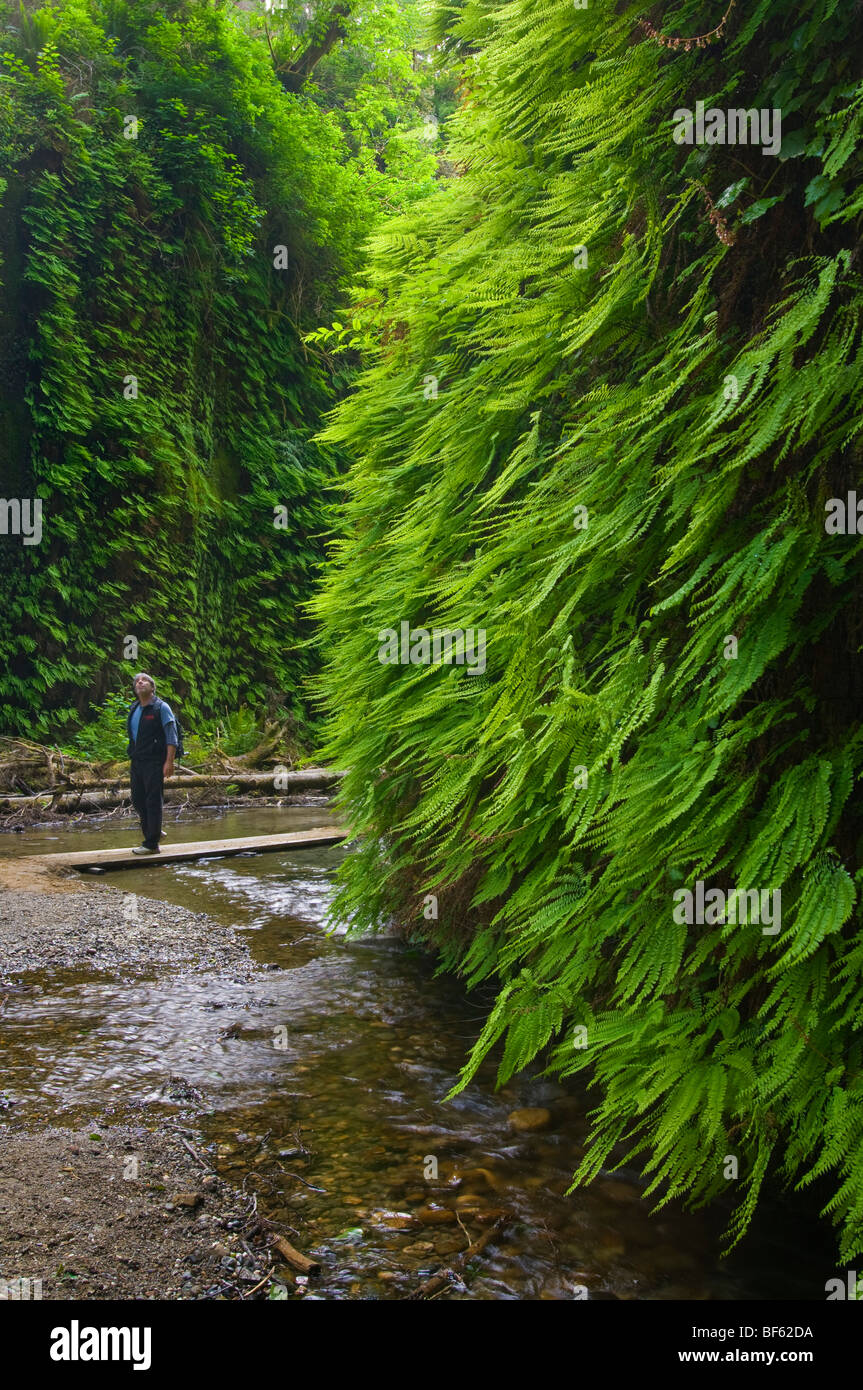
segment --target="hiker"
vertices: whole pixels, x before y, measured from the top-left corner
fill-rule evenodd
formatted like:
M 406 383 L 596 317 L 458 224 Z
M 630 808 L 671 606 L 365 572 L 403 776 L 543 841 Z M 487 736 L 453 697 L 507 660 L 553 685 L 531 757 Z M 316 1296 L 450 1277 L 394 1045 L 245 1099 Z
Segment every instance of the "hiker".
M 155 694 L 155 680 L 149 674 L 142 672 L 134 676 L 133 687 L 138 701 L 130 710 L 127 721 L 128 745 L 127 755 L 131 758 L 131 793 L 133 805 L 140 818 L 143 835 L 142 845 L 133 849 L 134 854 L 151 854 L 160 852 L 164 779 L 172 776 L 178 740 L 176 719 L 170 706 Z

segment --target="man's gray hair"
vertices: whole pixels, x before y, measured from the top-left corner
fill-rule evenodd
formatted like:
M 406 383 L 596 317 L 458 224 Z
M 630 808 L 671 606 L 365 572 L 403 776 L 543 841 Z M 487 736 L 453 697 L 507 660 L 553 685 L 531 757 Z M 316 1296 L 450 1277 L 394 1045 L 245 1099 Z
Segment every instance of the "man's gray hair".
M 143 678 L 150 682 L 150 683 L 155 693 L 156 684 L 154 678 L 148 673 L 143 671 L 136 674 L 133 678 L 132 684 L 134 689 L 138 681 Z

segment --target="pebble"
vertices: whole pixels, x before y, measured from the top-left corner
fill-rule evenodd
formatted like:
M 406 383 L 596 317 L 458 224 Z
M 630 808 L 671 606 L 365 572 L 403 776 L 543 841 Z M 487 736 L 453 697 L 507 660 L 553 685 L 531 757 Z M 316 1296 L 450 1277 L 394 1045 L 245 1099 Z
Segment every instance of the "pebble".
M 429 1203 L 417 1210 L 416 1217 L 423 1225 L 444 1224 L 455 1224 L 456 1218 L 455 1212 L 448 1208 L 439 1206 L 433 1203 Z
M 533 1132 L 547 1128 L 551 1121 L 551 1113 L 548 1109 L 536 1107 L 529 1107 L 512 1111 L 508 1117 L 508 1125 L 516 1132 Z
M 463 1170 L 459 1174 L 459 1179 L 463 1181 L 474 1181 L 478 1178 L 493 1190 L 499 1190 L 505 1186 L 503 1179 L 485 1167 L 477 1167 Z
M 474 1194 L 466 1193 L 456 1196 L 455 1203 L 456 1207 L 462 1212 L 466 1211 L 477 1212 L 483 1210 L 487 1204 L 485 1198 Z
M 417 1216 L 421 1219 L 419 1211 L 415 1216 L 409 1213 L 397 1212 L 383 1210 L 374 1213 L 375 1224 L 397 1229 L 404 1229 L 416 1226 Z
M 436 1235 L 434 1247 L 438 1257 L 446 1258 L 451 1255 L 463 1252 L 466 1244 L 465 1237 L 461 1233 L 448 1235 L 441 1233 Z

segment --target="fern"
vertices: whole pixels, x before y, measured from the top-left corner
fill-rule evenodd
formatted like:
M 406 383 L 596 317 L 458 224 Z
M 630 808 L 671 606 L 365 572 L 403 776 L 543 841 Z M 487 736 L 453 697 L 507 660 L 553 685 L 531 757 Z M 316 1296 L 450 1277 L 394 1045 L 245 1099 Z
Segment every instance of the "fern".
M 471 95 L 454 117 L 451 156 L 460 175 L 408 215 L 373 257 L 363 302 L 379 296 L 378 347 L 355 391 L 335 412 L 323 439 L 351 456 L 339 541 L 312 609 L 321 622 L 329 756 L 349 769 L 340 795 L 355 830 L 394 856 L 383 887 L 371 853 L 344 863 L 337 912 L 414 921 L 417 884 L 450 884 L 453 905 L 419 929 L 446 967 L 500 986 L 459 1086 L 495 1051 L 503 1078 L 541 1054 L 551 1072 L 587 1077 L 596 1103 L 578 1183 L 589 1182 L 621 1147 L 645 1165 L 654 1192 L 700 1204 L 724 1192 L 723 1154 L 739 1156 L 742 1194 L 727 1236 L 742 1238 L 771 1166 L 793 1185 L 815 1172 L 834 1185 L 829 1207 L 847 1259 L 863 1250 L 859 1141 L 863 956 L 860 940 L 860 855 L 859 604 L 863 555 L 853 536 L 827 536 L 823 505 L 859 483 L 863 379 L 863 285 L 854 259 L 860 232 L 860 96 L 830 76 L 851 39 L 852 7 L 833 6 L 830 26 L 813 0 L 759 0 L 731 25 L 726 43 L 674 55 L 633 35 L 634 8 L 601 0 L 582 12 L 561 0 L 512 0 L 503 7 L 468 6 L 451 23 L 470 51 L 462 60 Z M 749 150 L 752 202 L 781 202 L 719 242 L 694 180 L 716 195 L 740 178 L 733 149 L 675 147 L 669 120 L 696 87 L 705 100 L 765 109 L 791 101 L 806 157 L 772 160 Z M 414 611 L 489 634 L 484 681 L 370 662 L 369 634 Z M 676 923 L 673 892 L 700 880 L 714 887 L 781 891 L 781 931 L 765 935 L 758 923 Z M 438 367 L 445 384 L 431 410 L 415 384 Z M 681 0 L 674 29 L 697 32 L 698 5 Z M 824 204 L 806 195 L 814 174 L 824 178 Z M 588 1047 L 571 1047 L 573 1026 L 588 1028 Z M 573 248 L 588 247 L 587 267 L 574 267 Z M 406 326 L 392 343 L 386 323 Z

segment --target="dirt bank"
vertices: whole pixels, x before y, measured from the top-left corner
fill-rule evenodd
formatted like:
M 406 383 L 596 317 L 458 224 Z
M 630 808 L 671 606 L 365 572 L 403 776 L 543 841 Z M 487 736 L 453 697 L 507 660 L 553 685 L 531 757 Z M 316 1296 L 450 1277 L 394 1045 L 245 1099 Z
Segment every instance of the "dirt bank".
M 0 1125 L 0 1280 L 0 1299 L 21 1293 L 19 1279 L 40 1280 L 43 1300 L 246 1298 L 268 1276 L 268 1256 L 250 1199 L 205 1169 L 183 1145 L 184 1134 L 170 1130 L 164 1120 L 154 1130 L 142 1125 L 93 1124 L 78 1130 L 48 1128 L 35 1134 Z
M 269 1235 L 258 1222 L 254 1200 L 215 1174 L 194 1123 L 201 1099 L 180 1077 L 170 1077 L 162 1104 L 116 1107 L 75 1120 L 75 1128 L 57 1128 L 48 1121 L 16 1120 L 14 1100 L 0 1090 L 0 1276 L 0 1299 L 20 1294 L 19 1279 L 40 1280 L 43 1299 L 228 1298 L 266 1297 L 270 1274 Z M 0 1045 L 5 1004 L 33 988 L 32 975 L 78 967 L 126 979 L 234 968 L 252 981 L 260 971 L 241 936 L 201 913 L 50 873 L 38 875 L 39 891 L 25 891 L 28 875 L 25 862 L 5 861 L 0 904 Z
M 54 873 L 35 858 L 22 857 L 21 859 L 0 859 L 0 922 L 2 922 L 2 908 L 8 894 L 28 895 L 34 893 L 44 897 L 78 893 L 86 890 L 78 875 Z M 2 940 L 0 940 L 0 969 L 2 966 Z

